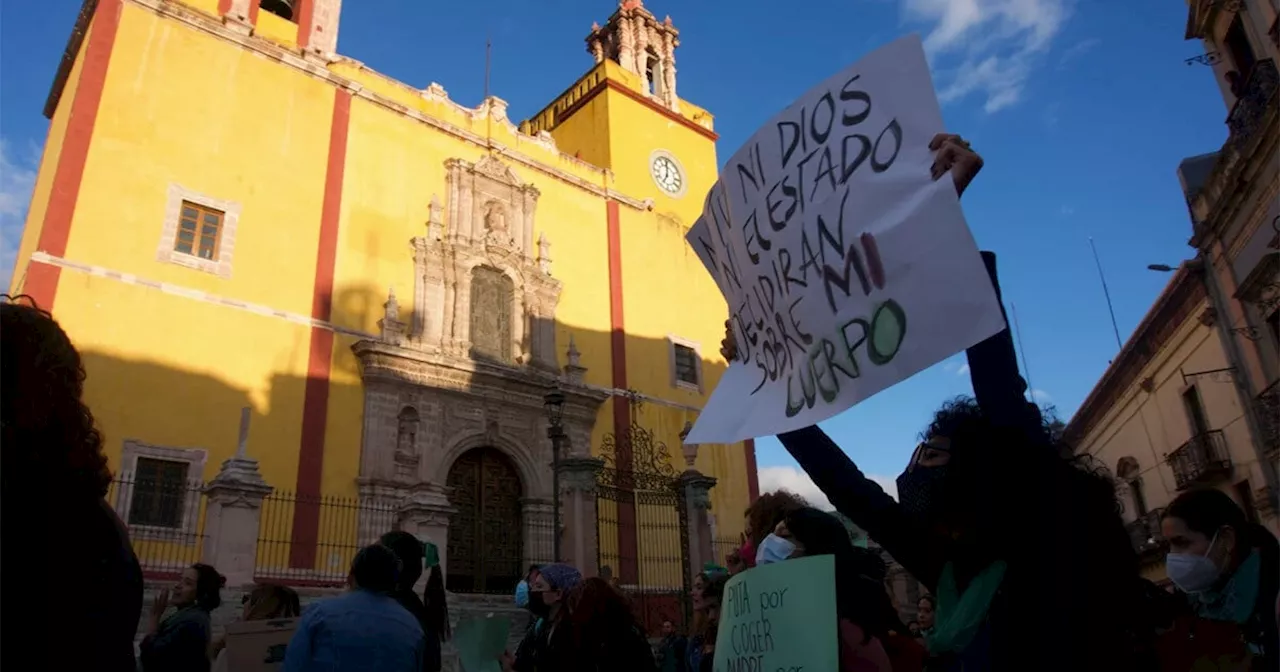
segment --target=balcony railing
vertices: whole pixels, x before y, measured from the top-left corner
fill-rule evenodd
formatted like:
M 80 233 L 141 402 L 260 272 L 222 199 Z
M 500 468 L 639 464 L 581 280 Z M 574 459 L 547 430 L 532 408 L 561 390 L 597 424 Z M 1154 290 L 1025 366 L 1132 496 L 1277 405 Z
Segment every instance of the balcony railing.
M 1212 430 L 1193 437 L 1177 449 L 1166 456 L 1166 461 L 1173 470 L 1177 489 L 1182 490 L 1198 483 L 1209 482 L 1223 476 L 1229 475 L 1232 465 L 1221 430 Z
M 1258 420 L 1260 432 L 1260 441 L 1267 455 L 1274 459 L 1280 451 L 1280 381 L 1276 381 L 1253 400 L 1255 414 Z
M 1229 143 L 1237 152 L 1258 132 L 1280 85 L 1280 75 L 1273 60 L 1264 59 L 1256 62 L 1250 72 L 1241 92 L 1226 121 L 1229 129 Z
M 1144 558 L 1161 554 L 1166 546 L 1161 530 L 1161 520 L 1164 509 L 1155 509 L 1140 517 L 1136 520 L 1126 524 L 1126 528 L 1130 536 L 1133 547 L 1140 557 Z

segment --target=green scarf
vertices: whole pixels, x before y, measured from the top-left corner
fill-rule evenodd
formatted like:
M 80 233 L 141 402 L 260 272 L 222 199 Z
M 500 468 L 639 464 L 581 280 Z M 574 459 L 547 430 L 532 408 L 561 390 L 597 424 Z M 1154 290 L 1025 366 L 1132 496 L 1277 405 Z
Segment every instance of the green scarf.
M 962 595 L 958 590 L 954 574 L 954 563 L 948 562 L 943 568 L 937 591 L 937 608 L 934 627 L 925 637 L 929 651 L 934 654 L 957 653 L 964 650 L 974 638 L 985 620 L 992 601 L 1002 582 L 1008 565 L 1002 561 L 996 561 L 981 571 L 970 583 Z
M 1240 624 L 1246 623 L 1253 613 L 1260 588 L 1261 558 L 1260 554 L 1255 548 L 1224 585 L 1217 589 L 1191 595 L 1197 614 L 1201 617 Z

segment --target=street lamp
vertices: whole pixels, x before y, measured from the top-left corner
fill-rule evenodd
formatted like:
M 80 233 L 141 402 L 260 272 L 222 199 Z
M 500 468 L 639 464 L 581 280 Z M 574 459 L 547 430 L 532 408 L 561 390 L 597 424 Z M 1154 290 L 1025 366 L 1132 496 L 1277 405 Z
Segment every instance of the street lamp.
M 1177 269 L 1166 264 L 1149 264 L 1147 267 L 1148 270 L 1160 272 L 1172 272 Z
M 559 464 L 560 460 L 561 442 L 565 436 L 562 423 L 565 394 L 557 387 L 551 389 L 544 397 L 544 408 L 548 422 L 547 435 L 552 444 L 552 456 L 553 516 L 554 562 L 561 562 L 560 541 L 560 515 L 561 501 Z

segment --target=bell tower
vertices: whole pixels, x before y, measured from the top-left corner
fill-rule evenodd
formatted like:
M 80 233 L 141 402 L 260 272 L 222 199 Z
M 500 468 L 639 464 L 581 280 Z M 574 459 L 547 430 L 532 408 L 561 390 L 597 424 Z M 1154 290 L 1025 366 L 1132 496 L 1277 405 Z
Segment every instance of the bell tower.
M 586 38 L 588 50 L 598 64 L 608 58 L 641 79 L 646 94 L 674 113 L 679 111 L 679 99 L 676 92 L 675 50 L 679 45 L 679 31 L 674 27 L 670 15 L 660 21 L 644 7 L 643 0 L 621 0 L 617 9 L 603 26 L 593 22 L 591 33 Z

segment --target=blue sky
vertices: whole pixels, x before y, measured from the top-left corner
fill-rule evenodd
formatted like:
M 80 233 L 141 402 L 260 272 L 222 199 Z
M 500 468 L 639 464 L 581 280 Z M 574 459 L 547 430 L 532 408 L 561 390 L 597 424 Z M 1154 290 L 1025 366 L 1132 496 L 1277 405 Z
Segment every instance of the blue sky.
M 806 89 L 881 44 L 910 31 L 924 34 L 949 129 L 967 136 L 988 164 L 963 201 L 966 215 L 980 246 L 999 253 L 1006 304 L 1014 305 L 1038 402 L 1056 405 L 1064 418 L 1074 411 L 1118 350 L 1087 241 L 1093 236 L 1109 283 L 1122 338 L 1128 336 L 1169 277 L 1146 270 L 1147 263 L 1175 263 L 1191 255 L 1189 221 L 1175 172 L 1181 158 L 1217 149 L 1226 137 L 1225 108 L 1208 68 L 1183 62 L 1201 51 L 1200 43 L 1183 41 L 1186 5 L 1171 0 L 819 0 L 781 4 L 765 0 L 683 2 L 647 0 L 646 5 L 659 17 L 670 13 L 680 31 L 678 92 L 715 113 L 723 161 L 766 120 Z M 339 51 L 416 87 L 439 81 L 459 103 L 476 105 L 482 96 L 486 34 L 493 38 L 492 93 L 509 101 L 513 119 L 532 115 L 592 65 L 583 40 L 593 20 L 603 22 L 617 3 L 612 0 L 562 0 L 443 3 L 406 0 L 349 0 L 344 2 Z M 39 114 L 80 3 L 0 0 L 0 278 L 6 285 L 48 122 Z M 944 362 L 823 424 L 866 471 L 891 482 L 909 456 L 918 432 L 942 400 L 970 390 L 962 355 Z M 784 485 L 811 495 L 813 490 L 775 440 L 757 442 L 763 489 Z

